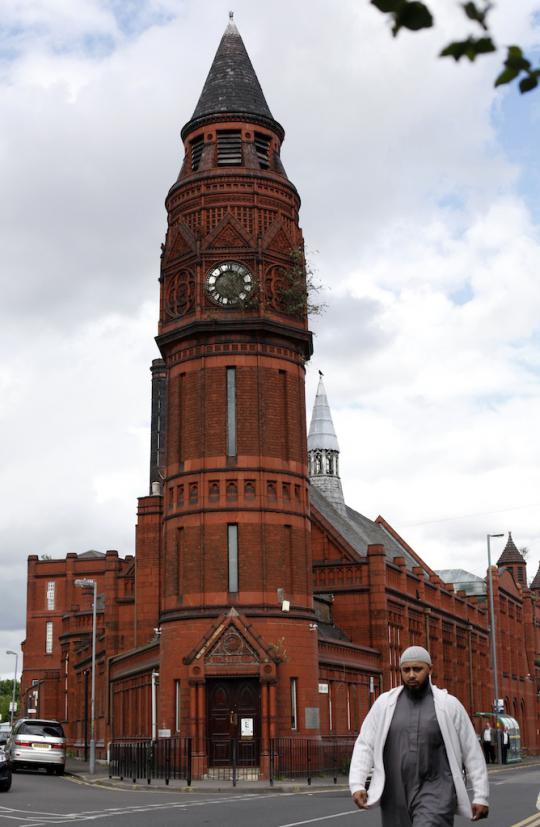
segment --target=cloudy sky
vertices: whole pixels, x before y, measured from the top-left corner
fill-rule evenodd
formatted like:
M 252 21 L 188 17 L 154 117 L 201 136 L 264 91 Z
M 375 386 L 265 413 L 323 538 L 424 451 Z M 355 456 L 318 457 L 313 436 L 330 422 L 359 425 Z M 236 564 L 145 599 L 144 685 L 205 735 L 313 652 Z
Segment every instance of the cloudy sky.
M 430 33 L 390 35 L 386 19 L 365 0 L 235 0 L 235 17 L 274 115 L 286 128 L 283 163 L 303 198 L 302 224 L 313 267 L 324 286 L 325 314 L 314 319 L 315 354 L 307 372 L 308 410 L 322 369 L 340 443 L 342 477 L 347 503 L 373 519 L 381 513 L 433 568 L 461 566 L 483 576 L 486 564 L 486 533 L 512 530 L 516 545 L 529 547 L 529 577 L 537 571 L 540 555 L 540 173 L 538 157 L 540 91 L 521 96 L 514 88 L 493 90 L 501 56 L 462 66 L 435 57 L 448 40 L 473 33 L 454 0 L 431 0 L 438 26 Z M 0 674 L 12 675 L 13 659 L 3 653 L 24 639 L 27 554 L 52 555 L 117 548 L 121 555 L 133 552 L 136 497 L 147 493 L 150 398 L 149 364 L 156 355 L 159 254 L 166 224 L 163 200 L 182 163 L 179 129 L 191 116 L 228 17 L 231 0 L 3 0 L 0 16 L 0 256 L 2 283 L 0 347 L 1 520 Z M 498 43 L 519 43 L 540 62 L 540 4 L 535 0 L 500 0 L 491 18 Z M 505 541 L 492 542 L 497 557 Z

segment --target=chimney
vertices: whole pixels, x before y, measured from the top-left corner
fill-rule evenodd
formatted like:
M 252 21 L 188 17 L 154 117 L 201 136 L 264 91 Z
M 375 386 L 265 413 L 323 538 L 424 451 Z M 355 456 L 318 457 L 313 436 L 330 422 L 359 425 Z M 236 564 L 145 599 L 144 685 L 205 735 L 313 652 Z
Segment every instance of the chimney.
M 159 358 L 153 360 L 150 370 L 152 375 L 151 439 L 150 454 L 150 482 L 149 489 L 151 495 L 161 491 L 161 470 L 165 464 L 166 419 L 167 415 L 167 373 L 164 359 Z

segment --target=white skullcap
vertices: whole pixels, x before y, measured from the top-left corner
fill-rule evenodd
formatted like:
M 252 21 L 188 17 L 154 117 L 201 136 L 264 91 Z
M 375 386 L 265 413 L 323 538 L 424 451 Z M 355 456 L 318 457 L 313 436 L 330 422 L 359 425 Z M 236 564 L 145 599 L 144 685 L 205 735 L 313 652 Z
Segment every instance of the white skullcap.
M 432 663 L 430 655 L 426 649 L 420 646 L 411 646 L 405 649 L 400 658 L 400 666 L 406 662 L 417 661 L 428 664 L 430 667 Z

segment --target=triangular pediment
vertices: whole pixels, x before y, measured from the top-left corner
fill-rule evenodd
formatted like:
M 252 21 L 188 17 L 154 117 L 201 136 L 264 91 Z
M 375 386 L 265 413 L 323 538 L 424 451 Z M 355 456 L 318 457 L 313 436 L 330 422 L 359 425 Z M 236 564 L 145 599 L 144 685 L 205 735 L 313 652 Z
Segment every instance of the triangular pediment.
M 251 248 L 253 245 L 252 240 L 242 225 L 231 213 L 227 213 L 214 229 L 206 238 L 204 244 L 205 249 L 219 249 L 224 250 L 229 248 L 240 249 Z
M 290 255 L 294 246 L 285 229 L 281 220 L 279 220 L 274 222 L 268 229 L 263 238 L 262 245 L 264 249 L 271 250 L 287 255 Z
M 251 664 L 260 662 L 258 654 L 241 633 L 234 624 L 230 624 L 223 632 L 212 648 L 205 655 L 205 663 L 222 664 Z
M 170 228 L 170 238 L 167 239 L 164 255 L 165 260 L 167 261 L 195 252 L 196 250 L 196 243 L 189 228 L 184 223 L 179 223 Z
M 282 659 L 275 645 L 268 645 L 252 630 L 250 624 L 232 607 L 208 632 L 196 647 L 184 659 L 184 663 L 189 664 L 199 661 L 207 665 L 249 665 L 272 662 L 277 663 Z

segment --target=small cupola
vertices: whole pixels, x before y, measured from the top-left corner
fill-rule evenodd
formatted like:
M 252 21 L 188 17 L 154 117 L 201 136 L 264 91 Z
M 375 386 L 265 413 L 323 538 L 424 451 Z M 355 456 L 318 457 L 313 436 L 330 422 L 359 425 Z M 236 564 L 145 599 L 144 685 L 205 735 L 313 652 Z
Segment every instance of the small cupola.
M 497 562 L 497 567 L 500 569 L 504 568 L 512 574 L 516 583 L 524 587 L 527 585 L 526 570 L 526 563 L 524 557 L 514 543 L 511 532 L 509 532 L 507 543 L 502 553 Z
M 319 371 L 320 378 L 313 408 L 312 417 L 308 437 L 308 460 L 310 481 L 330 502 L 340 513 L 346 515 L 346 509 L 339 472 L 339 448 L 323 381 L 323 374 Z
M 540 595 L 540 564 L 539 562 L 539 567 L 537 572 L 531 583 L 530 588 L 531 590 L 539 593 Z

